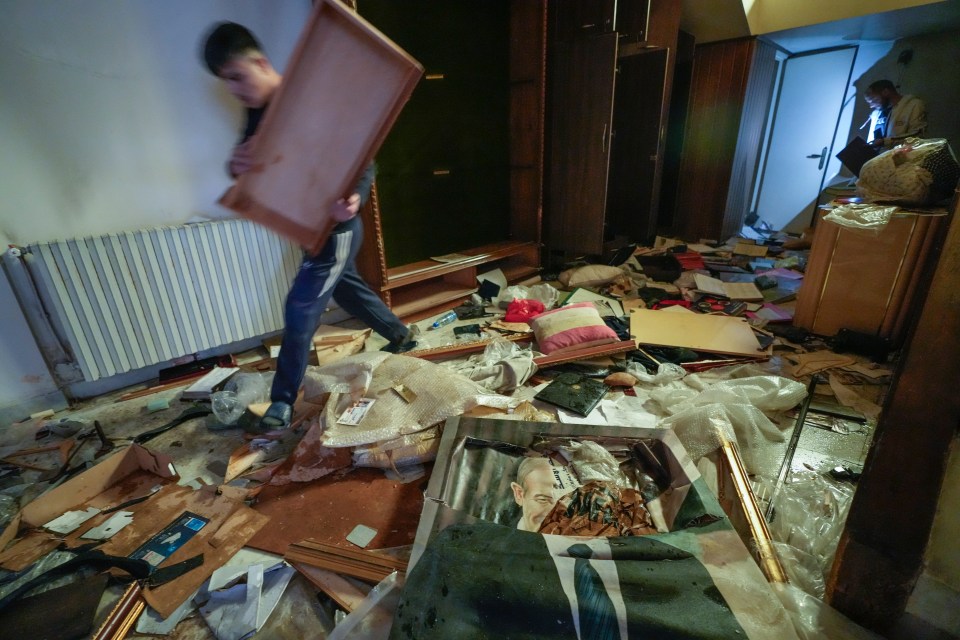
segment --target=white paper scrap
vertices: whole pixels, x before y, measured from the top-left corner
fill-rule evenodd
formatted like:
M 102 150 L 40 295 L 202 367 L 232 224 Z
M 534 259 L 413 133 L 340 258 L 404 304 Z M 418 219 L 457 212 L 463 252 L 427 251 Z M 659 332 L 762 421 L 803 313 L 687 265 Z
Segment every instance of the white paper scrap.
M 109 517 L 106 521 L 84 533 L 81 537 L 82 539 L 97 540 L 106 540 L 128 525 L 133 522 L 133 512 L 125 511 L 118 511 Z
M 346 537 L 346 540 L 364 549 L 374 538 L 378 533 L 376 529 L 360 524 L 355 527 Z
M 262 563 L 248 566 L 246 580 L 225 589 L 208 592 L 209 599 L 200 609 L 200 613 L 219 640 L 240 640 L 253 634 L 263 626 L 276 606 L 294 573 L 294 569 L 285 563 L 280 563 L 265 571 Z
M 343 412 L 337 421 L 339 424 L 354 425 L 358 425 L 363 419 L 366 414 L 370 409 L 375 401 L 375 399 L 364 398 L 357 401 Z
M 60 516 L 46 523 L 43 527 L 50 531 L 65 535 L 70 533 L 75 530 L 87 521 L 100 513 L 100 509 L 93 507 L 89 507 L 84 511 L 75 510 L 66 512 Z

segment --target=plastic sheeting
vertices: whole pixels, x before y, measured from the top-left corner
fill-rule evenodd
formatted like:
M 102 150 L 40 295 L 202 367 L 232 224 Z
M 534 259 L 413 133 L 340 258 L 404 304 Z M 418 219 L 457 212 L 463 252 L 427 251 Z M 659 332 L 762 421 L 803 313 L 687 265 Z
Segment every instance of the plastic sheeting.
M 912 138 L 864 163 L 857 182 L 858 192 L 868 200 L 923 204 L 936 201 L 946 197 L 949 185 L 955 188 L 957 177 L 957 163 L 945 139 L 922 139 Z
M 480 405 L 505 409 L 518 403 L 508 397 L 492 394 L 480 385 L 435 363 L 413 357 L 376 352 L 353 355 L 329 366 L 309 368 L 305 378 L 305 398 L 309 400 L 327 393 L 332 394 L 325 413 L 325 430 L 321 440 L 326 447 L 349 447 L 386 441 L 423 430 Z M 339 424 L 336 420 L 351 405 L 364 398 L 375 400 L 358 425 Z M 393 389 L 400 384 L 417 397 L 410 403 Z
M 846 204 L 833 208 L 823 219 L 850 229 L 870 232 L 877 235 L 886 227 L 894 213 L 900 209 L 896 206 L 869 204 Z
M 764 413 L 783 411 L 796 406 L 806 395 L 806 389 L 802 383 L 777 376 L 751 376 L 724 380 L 708 386 L 702 378 L 691 374 L 683 380 L 687 387 L 677 387 L 676 383 L 658 388 L 649 394 L 669 415 L 660 422 L 660 426 L 672 428 L 695 461 L 721 446 L 724 437 L 737 443 L 747 471 L 755 475 L 778 467 L 780 458 L 779 444 L 785 441 L 783 430 Z
M 389 637 L 395 612 L 397 608 L 404 583 L 404 577 L 394 571 L 386 578 L 376 585 L 362 602 L 334 628 L 332 632 L 327 636 L 327 640 L 385 640 Z
M 523 348 L 514 342 L 506 340 L 496 340 L 488 345 L 482 354 L 474 355 L 465 360 L 453 360 L 441 364 L 446 367 L 476 382 L 488 390 L 503 393 L 512 391 L 522 385 L 536 373 L 537 369 L 533 353 L 529 347 Z
M 774 516 L 768 526 L 773 539 L 781 544 L 777 549 L 800 560 L 792 566 L 795 573 L 791 578 L 796 584 L 815 597 L 822 598 L 824 594 L 823 582 L 833 563 L 833 559 L 853 496 L 853 487 L 844 483 L 834 481 L 819 473 L 811 472 L 792 473 L 788 481 L 781 486 L 774 503 Z M 773 481 L 763 477 L 760 482 L 768 484 L 772 494 Z M 787 546 L 797 550 L 781 549 Z

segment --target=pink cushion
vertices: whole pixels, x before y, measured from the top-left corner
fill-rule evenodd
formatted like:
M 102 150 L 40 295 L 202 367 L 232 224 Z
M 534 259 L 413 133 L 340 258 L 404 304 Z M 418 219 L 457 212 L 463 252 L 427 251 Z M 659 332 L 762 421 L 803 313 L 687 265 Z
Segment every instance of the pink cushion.
M 566 306 L 540 314 L 528 322 L 534 332 L 540 351 L 545 354 L 559 353 L 618 341 L 617 334 L 604 323 L 593 303 L 585 302 Z

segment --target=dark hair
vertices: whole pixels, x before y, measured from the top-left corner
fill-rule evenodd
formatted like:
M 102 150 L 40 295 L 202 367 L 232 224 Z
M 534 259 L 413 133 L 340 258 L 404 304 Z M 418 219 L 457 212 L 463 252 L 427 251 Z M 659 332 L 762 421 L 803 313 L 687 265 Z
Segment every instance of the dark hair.
M 204 40 L 203 55 L 204 62 L 212 74 L 218 75 L 221 68 L 232 59 L 252 51 L 262 52 L 263 50 L 258 40 L 247 28 L 239 24 L 231 22 L 221 22 L 211 28 Z
M 868 91 L 873 94 L 879 94 L 884 90 L 888 90 L 896 93 L 896 87 L 890 80 L 882 79 L 871 83 L 868 87 Z

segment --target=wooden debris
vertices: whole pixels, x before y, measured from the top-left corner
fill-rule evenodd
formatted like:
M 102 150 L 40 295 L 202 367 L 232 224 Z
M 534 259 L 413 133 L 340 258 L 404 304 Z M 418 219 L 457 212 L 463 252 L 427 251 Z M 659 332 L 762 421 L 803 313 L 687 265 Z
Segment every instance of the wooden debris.
M 371 551 L 342 548 L 308 539 L 297 543 L 292 543 L 283 557 L 291 563 L 300 563 L 357 578 L 378 583 L 395 571 L 406 572 L 407 562 Z
M 351 612 L 365 599 L 366 595 L 346 579 L 334 572 L 305 564 L 294 562 L 290 564 L 316 587 L 325 593 L 346 611 Z

